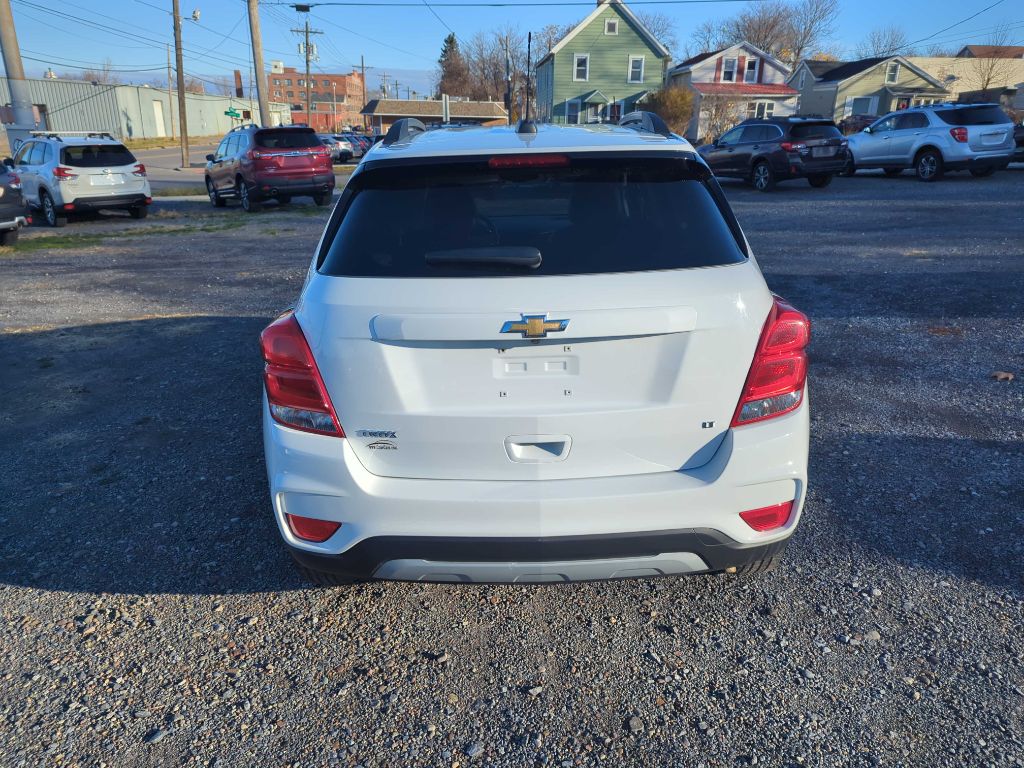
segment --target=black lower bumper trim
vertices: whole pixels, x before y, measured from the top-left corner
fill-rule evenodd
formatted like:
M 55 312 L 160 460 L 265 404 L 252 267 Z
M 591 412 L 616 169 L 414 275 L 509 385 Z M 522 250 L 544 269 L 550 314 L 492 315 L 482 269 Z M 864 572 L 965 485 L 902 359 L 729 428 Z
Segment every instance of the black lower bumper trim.
M 753 545 L 739 543 L 717 530 L 700 528 L 651 532 L 605 534 L 582 536 L 501 538 L 384 536 L 365 539 L 340 555 L 324 555 L 289 547 L 296 560 L 308 569 L 356 578 L 370 578 L 383 563 L 393 560 L 418 559 L 439 562 L 537 562 L 656 556 L 663 553 L 690 552 L 700 557 L 712 572 L 756 562 L 780 553 L 785 549 L 788 539 Z
M 146 204 L 147 196 L 142 193 L 138 194 L 83 198 L 73 201 L 74 210 L 94 210 L 114 208 L 133 207 Z

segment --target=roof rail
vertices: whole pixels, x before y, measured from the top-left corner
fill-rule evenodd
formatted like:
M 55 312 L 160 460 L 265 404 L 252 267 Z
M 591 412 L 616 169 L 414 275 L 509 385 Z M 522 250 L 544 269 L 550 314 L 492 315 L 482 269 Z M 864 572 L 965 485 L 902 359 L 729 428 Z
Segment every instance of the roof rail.
M 634 111 L 623 116 L 619 121 L 619 126 L 657 134 L 666 137 L 671 137 L 674 135 L 663 119 L 655 113 L 648 111 Z
M 402 118 L 393 123 L 383 138 L 382 142 L 385 146 L 389 146 L 399 141 L 407 139 L 411 139 L 414 135 L 426 132 L 426 127 L 420 120 L 413 118 Z
M 113 135 L 108 132 L 84 131 L 31 131 L 30 135 L 34 137 L 41 137 L 55 140 L 62 141 L 62 137 L 74 137 L 97 138 L 108 139 L 114 141 L 118 140 Z

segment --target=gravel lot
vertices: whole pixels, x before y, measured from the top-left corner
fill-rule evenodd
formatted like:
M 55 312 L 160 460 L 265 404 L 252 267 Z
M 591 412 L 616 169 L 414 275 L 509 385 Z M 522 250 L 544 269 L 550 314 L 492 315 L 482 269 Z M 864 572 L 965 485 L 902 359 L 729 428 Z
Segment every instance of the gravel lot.
M 819 191 L 794 181 L 765 196 L 733 183 L 725 186 L 772 286 L 813 319 L 811 489 L 805 516 L 779 572 L 747 580 L 724 576 L 563 586 L 493 587 L 375 583 L 337 590 L 310 590 L 296 576 L 270 516 L 260 442 L 258 331 L 296 296 L 327 211 L 300 204 L 252 216 L 183 199 L 160 202 L 147 222 L 108 218 L 28 233 L 18 251 L 0 250 L 0 646 L 0 766 L 736 766 L 999 766 L 1024 764 L 1024 447 L 1024 170 L 982 179 L 957 174 L 938 184 L 861 175 Z M 1017 374 L 1010 384 L 989 378 L 996 369 Z

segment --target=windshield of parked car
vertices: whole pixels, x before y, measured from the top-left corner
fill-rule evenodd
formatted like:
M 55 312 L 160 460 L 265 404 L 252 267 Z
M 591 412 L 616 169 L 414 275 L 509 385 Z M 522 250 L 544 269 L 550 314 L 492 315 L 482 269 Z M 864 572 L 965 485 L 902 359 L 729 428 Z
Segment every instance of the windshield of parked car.
M 125 146 L 118 144 L 99 144 L 95 145 L 78 145 L 62 147 L 60 151 L 60 164 L 83 168 L 106 167 L 131 165 L 137 162 L 136 158 Z
M 791 129 L 791 137 L 794 139 L 823 139 L 842 138 L 842 134 L 834 124 L 830 123 L 805 123 L 793 125 Z
M 674 269 L 732 264 L 745 259 L 731 213 L 704 169 L 687 159 L 659 158 L 599 159 L 574 157 L 565 167 L 491 169 L 486 160 L 421 166 L 400 165 L 363 172 L 352 180 L 346 208 L 329 230 L 320 266 L 321 273 L 340 276 L 430 277 L 478 277 L 484 274 L 524 275 L 524 269 L 507 259 L 479 259 L 473 254 L 533 251 L 541 256 L 527 270 L 528 275 L 558 275 Z M 444 260 L 427 254 L 446 253 Z
M 947 124 L 961 126 L 984 125 L 991 125 L 1011 123 L 1010 117 L 997 106 L 969 107 L 961 107 L 936 111 L 936 115 Z
M 320 140 L 312 130 L 280 129 L 278 130 L 267 130 L 257 131 L 255 135 L 255 142 L 257 146 L 264 148 L 288 148 L 286 149 L 316 147 L 321 146 Z

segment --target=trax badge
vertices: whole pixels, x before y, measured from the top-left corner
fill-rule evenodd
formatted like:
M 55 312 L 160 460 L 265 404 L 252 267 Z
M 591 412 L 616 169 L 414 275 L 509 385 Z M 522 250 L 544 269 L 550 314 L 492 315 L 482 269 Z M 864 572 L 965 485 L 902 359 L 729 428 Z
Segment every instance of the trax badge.
M 521 321 L 506 321 L 501 328 L 501 333 L 521 333 L 523 338 L 545 338 L 549 332 L 564 332 L 569 323 L 569 319 L 553 320 L 547 320 L 547 315 L 531 315 L 521 314 Z

